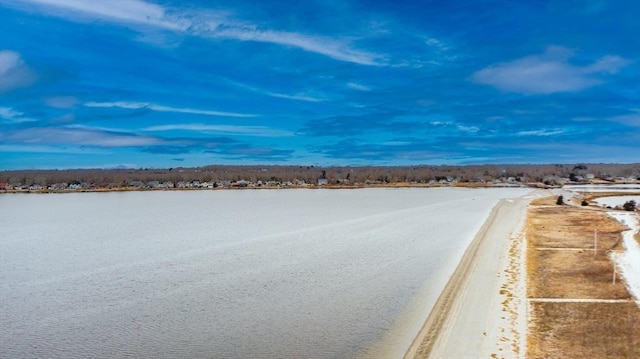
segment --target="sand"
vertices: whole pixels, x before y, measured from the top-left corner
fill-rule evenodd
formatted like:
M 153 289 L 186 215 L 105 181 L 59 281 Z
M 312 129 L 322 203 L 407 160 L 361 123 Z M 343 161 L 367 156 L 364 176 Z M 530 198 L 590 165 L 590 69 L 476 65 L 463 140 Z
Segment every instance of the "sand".
M 495 206 L 486 222 L 473 240 L 423 326 L 404 357 L 409 358 L 524 358 L 527 322 L 526 314 L 525 275 L 520 275 L 524 270 L 524 236 L 523 232 L 527 206 L 531 199 L 543 195 L 541 191 L 534 194 L 511 200 L 502 200 Z

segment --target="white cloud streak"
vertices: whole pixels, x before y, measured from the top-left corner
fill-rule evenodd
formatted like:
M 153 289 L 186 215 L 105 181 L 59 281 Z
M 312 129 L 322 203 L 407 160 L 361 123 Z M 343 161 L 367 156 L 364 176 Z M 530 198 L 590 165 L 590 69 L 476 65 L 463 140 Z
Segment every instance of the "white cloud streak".
M 8 123 L 15 123 L 32 122 L 37 121 L 36 119 L 25 117 L 23 112 L 16 111 L 11 108 L 7 107 L 0 107 L 0 116 L 1 122 Z
M 26 0 L 29 2 L 45 6 L 47 8 L 51 8 L 64 11 L 64 10 L 113 21 L 133 23 L 163 28 L 171 30 L 178 30 L 183 31 L 187 29 L 190 24 L 186 21 L 179 21 L 178 19 L 167 16 L 167 10 L 158 5 L 138 0 L 95 1 L 79 0 Z M 57 13 L 55 14 L 65 17 L 69 15 L 65 13 Z
M 617 56 L 604 56 L 592 64 L 584 66 L 573 65 L 568 61 L 573 52 L 563 47 L 549 46 L 543 55 L 529 56 L 509 62 L 501 63 L 487 67 L 474 73 L 472 77 L 473 82 L 492 86 L 504 91 L 528 94 L 548 94 L 562 92 L 570 92 L 579 91 L 601 83 L 600 74 L 614 74 L 621 68 L 628 64 L 627 60 Z
M 352 82 L 350 82 L 345 85 L 348 87 L 348 88 L 360 91 L 364 91 L 366 92 L 371 91 L 371 88 L 364 85 Z
M 36 80 L 36 76 L 30 68 L 25 63 L 18 52 L 7 50 L 0 50 L 0 93 L 9 91 L 17 88 L 26 87 L 32 84 Z
M 273 97 L 293 100 L 309 102 L 321 102 L 326 100 L 321 98 L 317 97 L 314 97 L 302 94 L 292 94 L 294 95 L 278 93 L 270 92 L 264 92 L 264 94 Z
M 384 58 L 377 54 L 353 48 L 349 40 L 310 35 L 294 32 L 280 31 L 261 28 L 254 24 L 230 18 L 228 14 L 221 11 L 195 11 L 187 12 L 176 9 L 170 9 L 140 0 L 97 1 L 77 0 L 25 0 L 55 15 L 74 20 L 78 15 L 88 17 L 100 18 L 106 21 L 118 22 L 150 26 L 179 32 L 200 37 L 269 43 L 295 48 L 325 56 L 341 61 L 367 65 L 384 65 Z
M 165 125 L 151 126 L 142 130 L 151 132 L 162 131 L 193 131 L 213 133 L 250 136 L 263 137 L 285 137 L 294 136 L 293 132 L 261 126 L 246 126 L 224 125 L 191 124 L 190 124 L 173 124 L 169 125 Z
M 225 78 L 224 81 L 234 86 L 244 89 L 267 96 L 292 100 L 310 102 L 322 102 L 327 100 L 326 98 L 317 96 L 313 96 L 308 94 L 303 93 L 293 94 L 287 94 L 269 91 L 264 89 L 259 88 L 233 80 Z
M 0 140 L 8 144 L 39 145 L 58 145 L 81 146 L 106 147 L 136 147 L 145 146 L 162 145 L 163 141 L 156 138 L 145 136 L 137 136 L 124 133 L 117 133 L 86 129 L 82 128 L 29 128 L 8 133 L 0 134 Z
M 250 41 L 270 43 L 297 48 L 310 52 L 320 54 L 337 60 L 365 65 L 382 65 L 382 56 L 364 51 L 351 48 L 348 42 L 334 39 L 316 36 L 311 36 L 298 33 L 268 30 L 261 30 L 253 26 L 245 26 L 233 23 L 222 29 L 215 28 L 203 34 L 208 37 L 225 38 L 243 41 Z
M 83 155 L 92 154 L 109 154 L 108 150 L 104 149 L 98 149 L 92 148 L 71 146 L 65 145 L 61 147 L 57 146 L 41 145 L 0 145 L 0 152 L 27 153 L 55 153 L 78 154 L 85 154 Z
M 536 136 L 540 137 L 545 136 L 552 136 L 562 134 L 566 132 L 564 129 L 560 129 L 559 128 L 555 129 L 545 129 L 535 130 L 521 131 L 515 134 L 518 136 Z
M 179 108 L 154 104 L 153 103 L 117 101 L 115 102 L 88 102 L 83 105 L 87 107 L 100 108 L 112 108 L 135 109 L 146 109 L 154 111 L 192 114 L 201 115 L 224 117 L 246 118 L 255 117 L 258 115 L 252 114 L 207 110 L 188 108 Z

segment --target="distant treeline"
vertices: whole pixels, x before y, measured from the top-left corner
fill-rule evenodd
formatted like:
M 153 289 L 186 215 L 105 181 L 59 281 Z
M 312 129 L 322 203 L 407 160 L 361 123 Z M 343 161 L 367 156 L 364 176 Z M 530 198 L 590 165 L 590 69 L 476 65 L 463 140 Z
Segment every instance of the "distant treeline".
M 209 183 L 216 186 L 240 182 L 263 185 L 285 184 L 290 185 L 342 185 L 398 183 L 404 182 L 421 184 L 453 182 L 485 183 L 489 182 L 500 183 L 505 182 L 558 184 L 563 181 L 583 182 L 597 180 L 612 181 L 636 180 L 640 179 L 640 163 L 633 164 L 571 164 L 519 165 L 417 166 L 366 166 L 358 167 L 276 166 L 272 165 L 254 166 L 215 165 L 193 168 L 141 169 L 83 169 L 61 170 L 17 170 L 0 172 L 0 183 L 6 187 L 33 186 L 48 188 L 55 186 L 69 186 L 89 185 L 95 188 L 129 187 L 154 183 L 170 183 L 177 188 L 177 184 L 194 183 Z

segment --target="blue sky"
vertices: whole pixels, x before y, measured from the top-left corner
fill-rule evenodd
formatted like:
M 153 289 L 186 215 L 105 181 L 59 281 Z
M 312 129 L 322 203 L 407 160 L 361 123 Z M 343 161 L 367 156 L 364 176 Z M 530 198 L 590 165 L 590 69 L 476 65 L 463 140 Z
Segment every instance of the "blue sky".
M 640 1 L 409 1 L 321 1 L 35 0 L 0 0 L 0 169 L 44 168 L 179 167 L 226 164 L 383 165 L 512 163 L 640 162 Z

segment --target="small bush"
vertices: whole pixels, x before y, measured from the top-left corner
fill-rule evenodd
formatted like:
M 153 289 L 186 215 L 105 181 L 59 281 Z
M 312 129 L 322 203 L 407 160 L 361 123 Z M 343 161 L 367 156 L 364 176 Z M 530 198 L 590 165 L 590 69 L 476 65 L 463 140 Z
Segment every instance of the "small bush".
M 581 205 L 584 206 L 588 206 L 589 204 L 586 200 L 582 200 Z
M 630 201 L 625 202 L 622 207 L 624 210 L 629 211 L 634 211 L 636 208 L 636 203 L 634 200 L 630 200 Z
M 559 205 L 564 205 L 564 202 L 563 197 L 561 194 L 557 199 L 556 204 Z

